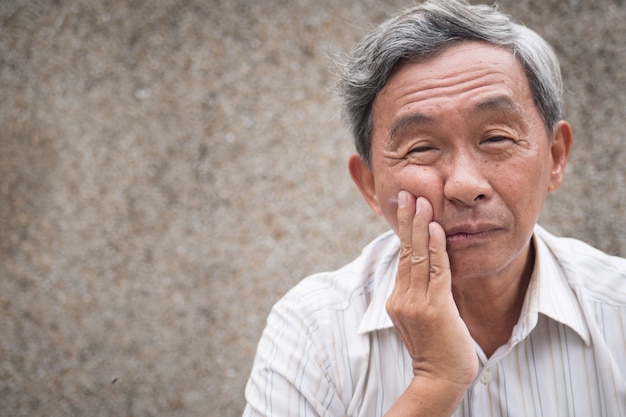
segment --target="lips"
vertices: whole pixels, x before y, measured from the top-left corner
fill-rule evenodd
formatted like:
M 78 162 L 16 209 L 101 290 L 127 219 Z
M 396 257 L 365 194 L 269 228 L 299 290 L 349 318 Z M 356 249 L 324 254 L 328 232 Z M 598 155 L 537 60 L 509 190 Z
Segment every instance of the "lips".
M 469 243 L 488 238 L 501 229 L 499 226 L 491 224 L 467 224 L 444 228 L 446 232 L 446 239 L 448 243 Z

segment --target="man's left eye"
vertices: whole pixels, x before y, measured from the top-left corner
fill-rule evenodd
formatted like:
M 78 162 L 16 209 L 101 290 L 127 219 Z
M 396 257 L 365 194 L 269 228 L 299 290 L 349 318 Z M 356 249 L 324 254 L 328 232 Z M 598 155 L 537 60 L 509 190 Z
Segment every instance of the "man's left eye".
M 494 137 L 488 138 L 483 142 L 490 143 L 496 143 L 510 140 L 512 139 L 502 136 L 498 136 Z
M 482 144 L 487 145 L 496 146 L 499 148 L 505 146 L 507 146 L 512 143 L 516 141 L 510 137 L 504 136 L 492 136 L 494 137 L 490 137 L 483 140 Z

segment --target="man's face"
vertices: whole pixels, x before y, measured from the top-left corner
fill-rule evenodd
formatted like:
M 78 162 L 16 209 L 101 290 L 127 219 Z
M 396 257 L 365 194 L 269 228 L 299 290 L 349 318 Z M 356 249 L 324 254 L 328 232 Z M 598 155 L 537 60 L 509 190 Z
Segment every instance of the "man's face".
M 447 247 L 454 279 L 494 275 L 521 264 L 527 257 L 531 235 L 548 191 L 555 190 L 560 185 L 571 141 L 571 131 L 566 122 L 560 122 L 551 139 L 533 100 L 526 76 L 521 65 L 508 50 L 479 42 L 464 42 L 451 47 L 435 57 L 423 62 L 406 62 L 400 66 L 377 96 L 373 105 L 372 163 L 370 171 L 363 161 L 353 158 L 350 162 L 351 173 L 369 204 L 377 214 L 382 214 L 398 234 L 397 197 L 400 189 L 429 200 L 434 210 L 434 221 L 439 222 L 447 234 Z

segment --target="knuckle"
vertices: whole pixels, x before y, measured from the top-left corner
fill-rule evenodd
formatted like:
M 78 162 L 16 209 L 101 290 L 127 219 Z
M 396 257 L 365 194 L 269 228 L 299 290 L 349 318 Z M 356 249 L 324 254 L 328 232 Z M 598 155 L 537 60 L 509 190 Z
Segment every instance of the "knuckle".
M 438 260 L 435 262 L 431 262 L 429 266 L 429 271 L 431 276 L 434 277 L 442 277 L 447 275 L 450 274 L 450 268 L 448 263 L 443 260 Z
M 399 315 L 400 309 L 400 305 L 390 298 L 386 303 L 386 310 L 388 314 L 392 317 L 396 317 Z
M 412 321 L 418 315 L 414 307 L 409 305 L 397 303 L 386 303 L 386 310 L 390 318 L 395 322 Z
M 413 253 L 413 251 L 411 245 L 403 244 L 402 244 L 400 248 L 400 257 L 402 258 L 411 257 Z
M 429 269 L 431 276 L 439 276 L 443 274 L 443 268 L 439 265 L 431 264 Z
M 428 256 L 426 256 L 416 253 L 412 253 L 410 257 L 411 263 L 411 264 L 416 265 L 422 265 L 427 262 L 428 262 Z

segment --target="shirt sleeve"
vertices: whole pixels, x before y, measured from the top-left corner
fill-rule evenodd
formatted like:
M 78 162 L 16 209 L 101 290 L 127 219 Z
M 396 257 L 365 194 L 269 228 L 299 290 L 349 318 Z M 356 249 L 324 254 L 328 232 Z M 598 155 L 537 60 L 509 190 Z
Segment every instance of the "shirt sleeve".
M 247 404 L 244 413 L 244 417 L 271 416 L 276 417 L 299 416 L 346 416 L 346 409 L 328 373 L 330 365 L 319 323 L 315 313 L 307 310 L 306 300 L 289 295 L 277 303 L 272 310 L 259 343 L 250 377 L 245 390 Z

